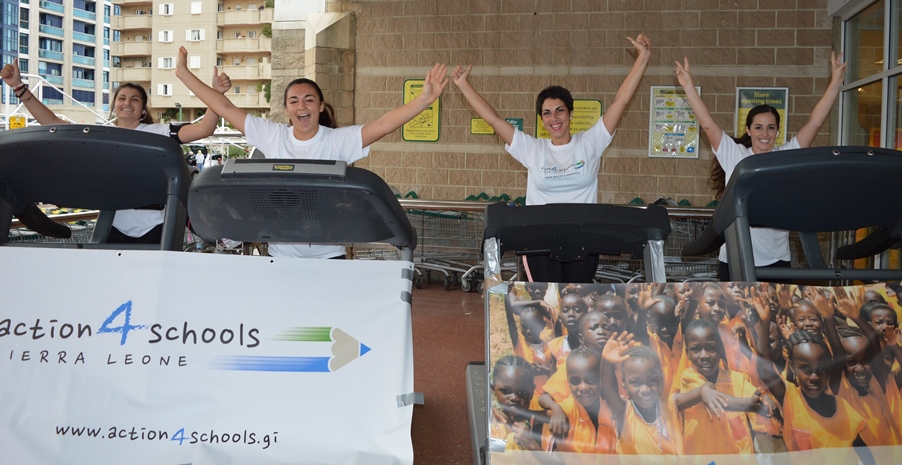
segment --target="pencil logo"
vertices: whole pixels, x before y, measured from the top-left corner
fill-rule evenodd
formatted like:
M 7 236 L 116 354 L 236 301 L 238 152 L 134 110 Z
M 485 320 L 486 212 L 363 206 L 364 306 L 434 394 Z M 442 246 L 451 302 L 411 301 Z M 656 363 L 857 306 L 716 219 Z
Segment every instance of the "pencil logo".
M 218 369 L 241 371 L 305 372 L 333 372 L 369 352 L 371 348 L 361 343 L 340 329 L 331 327 L 298 327 L 290 330 L 274 339 L 282 341 L 312 343 L 331 342 L 331 357 L 292 357 L 270 356 L 237 356 L 219 357 L 216 363 Z

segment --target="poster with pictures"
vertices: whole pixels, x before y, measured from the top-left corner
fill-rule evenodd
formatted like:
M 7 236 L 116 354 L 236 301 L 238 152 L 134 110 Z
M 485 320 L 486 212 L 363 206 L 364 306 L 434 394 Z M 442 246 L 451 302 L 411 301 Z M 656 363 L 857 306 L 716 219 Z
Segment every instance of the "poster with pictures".
M 682 88 L 677 86 L 651 86 L 649 137 L 649 157 L 677 158 L 698 158 L 699 128 L 694 114 Z M 701 96 L 701 86 L 696 86 L 697 90 Z

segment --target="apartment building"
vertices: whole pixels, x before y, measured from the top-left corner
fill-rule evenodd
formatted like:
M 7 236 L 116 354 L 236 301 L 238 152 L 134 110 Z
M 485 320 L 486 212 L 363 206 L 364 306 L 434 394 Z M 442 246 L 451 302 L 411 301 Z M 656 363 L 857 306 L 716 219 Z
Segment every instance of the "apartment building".
M 195 118 L 207 107 L 176 78 L 174 69 L 180 45 L 185 46 L 189 54 L 189 68 L 204 81 L 211 82 L 215 66 L 230 76 L 233 86 L 227 95 L 235 105 L 253 114 L 269 114 L 269 104 L 264 93 L 271 78 L 271 26 L 273 14 L 272 4 L 263 0 L 168 0 L 113 0 L 113 38 L 112 51 L 113 89 L 121 82 L 137 82 L 149 92 L 149 102 L 154 118 L 160 120 L 187 121 Z
M 30 86 L 53 111 L 75 122 L 92 123 L 108 112 L 110 84 L 110 19 L 112 7 L 110 1 L 76 0 L 24 0 L 19 2 L 3 0 L 3 63 L 10 63 L 17 57 L 22 74 L 40 75 L 42 79 L 28 79 Z M 19 103 L 11 95 L 10 103 Z

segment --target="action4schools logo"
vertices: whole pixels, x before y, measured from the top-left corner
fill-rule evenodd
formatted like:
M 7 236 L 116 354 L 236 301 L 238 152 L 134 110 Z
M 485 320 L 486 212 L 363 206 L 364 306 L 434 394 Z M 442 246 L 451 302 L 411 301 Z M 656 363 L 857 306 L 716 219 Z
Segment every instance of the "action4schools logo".
M 219 345 L 243 349 L 239 354 L 218 356 L 211 364 L 214 369 L 242 371 L 319 372 L 335 371 L 370 351 L 368 347 L 338 328 L 328 327 L 291 327 L 267 339 L 276 342 L 310 344 L 331 343 L 331 357 L 313 356 L 281 356 L 247 355 L 247 350 L 260 351 L 262 337 L 257 327 L 241 322 L 236 327 L 218 328 L 193 325 L 189 320 L 173 325 L 156 323 L 144 324 L 133 322 L 133 302 L 129 300 L 118 307 L 97 326 L 83 322 L 72 323 L 53 318 L 47 319 L 35 318 L 32 323 L 7 318 L 0 321 L 0 346 L 15 347 L 0 359 L 12 362 L 32 362 L 62 365 L 77 365 L 90 363 L 100 359 L 107 365 L 133 364 L 183 367 L 188 365 L 188 356 L 184 354 L 146 355 L 129 353 L 107 353 L 105 357 L 95 357 L 78 348 L 78 341 L 96 337 L 113 336 L 120 346 L 133 347 L 141 343 L 152 345 L 174 345 L 178 347 L 205 345 Z M 33 343 L 43 343 L 51 340 L 72 343 L 73 350 L 32 349 Z M 303 355 L 305 346 L 299 344 L 295 352 Z

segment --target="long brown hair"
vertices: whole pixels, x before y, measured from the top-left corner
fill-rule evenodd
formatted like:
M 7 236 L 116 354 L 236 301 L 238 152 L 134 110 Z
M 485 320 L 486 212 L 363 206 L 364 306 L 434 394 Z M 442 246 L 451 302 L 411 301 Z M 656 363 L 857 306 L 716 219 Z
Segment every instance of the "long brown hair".
M 773 114 L 778 128 L 780 124 L 780 116 L 777 110 L 773 107 L 769 105 L 759 105 L 752 108 L 747 115 L 745 125 L 746 131 L 740 138 L 730 137 L 737 143 L 747 148 L 752 146 L 751 138 L 749 134 L 749 129 L 754 119 L 758 114 L 769 113 Z M 725 188 L 726 180 L 724 171 L 715 157 L 711 159 L 709 183 L 709 187 L 715 191 L 715 198 L 720 199 Z

